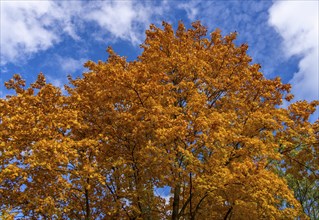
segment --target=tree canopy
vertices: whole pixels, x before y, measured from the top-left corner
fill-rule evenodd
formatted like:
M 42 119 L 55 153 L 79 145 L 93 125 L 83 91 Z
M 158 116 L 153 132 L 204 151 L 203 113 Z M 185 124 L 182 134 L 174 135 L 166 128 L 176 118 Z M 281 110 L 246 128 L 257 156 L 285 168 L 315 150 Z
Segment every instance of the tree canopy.
M 88 61 L 85 65 L 89 70 L 81 78 L 69 79 L 70 84 L 66 86 L 67 96 L 58 88 L 47 82 L 41 72 L 36 82 L 25 88 L 25 82 L 18 74 L 6 83 L 6 88 L 15 90 L 16 94 L 0 100 L 0 213 L 7 218 L 17 212 L 31 218 L 46 219 L 251 219 L 283 219 L 306 218 L 310 214 L 305 208 L 311 199 L 294 192 L 309 186 L 318 186 L 319 122 L 309 123 L 309 117 L 316 109 L 318 102 L 297 101 L 286 108 L 281 107 L 284 99 L 288 102 L 292 99 L 289 84 L 283 84 L 279 78 L 268 79 L 261 73 L 259 64 L 252 64 L 252 60 L 246 53 L 248 48 L 246 44 L 238 46 L 234 43 L 236 32 L 223 37 L 218 29 L 207 35 L 207 29 L 196 21 L 189 30 L 180 22 L 175 32 L 170 24 L 163 22 L 163 30 L 153 25 L 147 31 L 142 54 L 134 61 L 129 62 L 108 47 L 108 60 L 96 62 Z M 157 194 L 156 189 L 164 187 L 171 191 L 167 198 Z M 306 182 L 301 188 L 296 184 Z

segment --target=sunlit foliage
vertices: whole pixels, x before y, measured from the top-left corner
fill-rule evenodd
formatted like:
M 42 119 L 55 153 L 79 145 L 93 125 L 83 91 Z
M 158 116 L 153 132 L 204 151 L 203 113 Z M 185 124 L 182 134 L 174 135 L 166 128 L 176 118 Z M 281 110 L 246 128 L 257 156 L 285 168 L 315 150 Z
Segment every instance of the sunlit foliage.
M 312 183 L 318 173 L 318 126 L 307 121 L 319 102 L 297 102 L 286 108 L 280 107 L 284 99 L 291 100 L 290 85 L 282 83 L 279 78 L 266 79 L 260 71 L 260 65 L 251 63 L 251 59 L 246 53 L 248 46 L 244 44 L 239 46 L 234 45 L 236 33 L 223 37 L 218 29 L 207 36 L 207 29 L 196 21 L 189 30 L 181 22 L 175 32 L 168 23 L 163 23 L 163 30 L 153 25 L 146 32 L 146 41 L 141 45 L 143 51 L 136 61 L 130 62 L 119 56 L 109 47 L 109 60 L 96 63 L 89 61 L 84 65 L 89 69 L 82 78 L 70 79 L 70 85 L 65 87 L 69 95 L 64 95 L 59 88 L 47 83 L 43 74 L 39 74 L 37 81 L 27 88 L 23 79 L 18 75 L 6 83 L 7 88 L 15 90 L 17 94 L 0 100 L 0 209 L 3 216 L 18 214 L 28 217 L 42 219 L 243 219 L 283 219 L 306 218 L 301 204 L 295 196 L 282 172 L 295 178 L 307 176 Z M 167 199 L 155 192 L 158 187 L 165 187 L 171 191 Z

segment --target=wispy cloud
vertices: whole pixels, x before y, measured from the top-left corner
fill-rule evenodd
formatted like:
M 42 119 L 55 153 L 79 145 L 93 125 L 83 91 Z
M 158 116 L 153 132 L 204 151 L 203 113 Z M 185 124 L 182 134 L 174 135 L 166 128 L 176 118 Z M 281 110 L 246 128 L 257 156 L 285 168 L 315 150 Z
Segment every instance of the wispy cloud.
M 83 71 L 84 69 L 83 65 L 88 59 L 85 58 L 75 59 L 71 57 L 67 57 L 57 56 L 56 55 L 57 67 L 58 65 L 65 74 L 70 74 L 74 73 L 78 71 Z M 56 65 L 55 63 L 54 65 Z
M 58 3 L 51 1 L 1 1 L 1 66 L 9 62 L 19 62 L 27 60 L 28 57 L 39 51 L 47 50 L 55 44 L 61 41 L 61 34 L 67 34 L 74 38 L 78 38 L 71 26 L 71 15 L 75 12 L 67 8 L 71 8 L 75 9 L 75 7 L 66 7 L 67 5 Z
M 31 3 L 23 2 L 9 2 L 1 2 L 1 60 L 2 64 L 14 59 L 17 59 L 21 54 L 26 55 L 39 50 L 44 50 L 50 47 L 54 42 L 59 40 L 58 36 L 53 32 L 46 29 L 45 26 L 50 25 L 47 19 L 41 22 L 39 22 L 40 17 L 44 16 L 46 12 L 50 8 L 51 4 L 50 2 L 29 2 Z
M 15 63 L 27 60 L 31 56 L 40 51 L 44 51 L 65 40 L 64 36 L 68 36 L 76 40 L 81 40 L 81 35 L 84 32 L 90 32 L 98 38 L 106 38 L 114 40 L 126 40 L 137 45 L 142 42 L 144 32 L 155 16 L 162 15 L 165 10 L 168 9 L 166 0 L 157 5 L 150 2 L 128 1 L 94 1 L 90 2 L 74 1 L 1 1 L 1 65 L 8 63 Z M 92 31 L 91 25 L 95 25 L 98 29 Z
M 199 13 L 199 9 L 200 7 L 198 6 L 200 2 L 196 1 L 191 1 L 189 2 L 183 2 L 177 5 L 178 8 L 185 10 L 187 16 L 189 20 L 193 21 L 197 18 Z
M 296 99 L 303 99 L 310 100 L 319 99 L 319 82 L 318 59 L 319 61 L 318 53 L 319 47 L 318 40 L 319 42 L 318 29 L 318 7 L 319 1 L 278 1 L 273 4 L 269 11 L 270 15 L 269 22 L 283 38 L 283 43 L 282 48 L 287 58 L 294 56 L 300 56 L 302 57 L 299 63 L 299 69 L 290 81 L 293 87 L 293 92 L 295 95 Z
M 42 68 L 50 70 L 48 71 L 50 72 L 46 73 L 45 72 L 47 79 L 48 83 L 50 83 L 55 86 L 60 88 L 65 95 L 67 93 L 64 88 L 64 85 L 68 84 L 68 82 L 67 75 L 76 76 L 77 76 L 84 72 L 86 68 L 82 65 L 89 59 L 85 58 L 78 58 L 66 56 L 62 56 L 57 54 L 51 56 L 49 60 L 46 60 Z
M 89 12 L 85 14 L 84 19 L 94 22 L 100 26 L 101 30 L 104 30 L 103 34 L 110 36 L 107 38 L 112 38 L 115 40 L 126 40 L 131 42 L 134 44 L 141 44 L 144 32 L 151 22 L 151 19 L 158 15 L 161 15 L 165 6 L 165 2 L 158 6 L 152 5 L 148 2 L 130 1 L 112 1 L 107 4 L 104 2 L 98 2 L 95 4 L 90 6 Z

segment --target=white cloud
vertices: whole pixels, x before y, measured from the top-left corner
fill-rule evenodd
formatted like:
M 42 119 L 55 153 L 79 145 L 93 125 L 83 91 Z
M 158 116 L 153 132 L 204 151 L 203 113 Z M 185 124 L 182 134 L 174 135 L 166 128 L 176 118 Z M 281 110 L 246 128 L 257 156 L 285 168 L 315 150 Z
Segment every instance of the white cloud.
M 65 56 L 61 56 L 57 54 L 55 54 L 51 56 L 49 62 L 48 60 L 44 62 L 43 69 L 47 68 L 52 69 L 49 73 L 45 72 L 45 74 L 47 78 L 47 82 L 50 83 L 55 86 L 60 88 L 63 93 L 63 94 L 67 94 L 66 90 L 64 89 L 64 85 L 68 84 L 68 80 L 66 76 L 70 75 L 74 77 L 74 75 L 79 75 L 87 69 L 82 65 L 89 59 L 84 58 L 80 58 L 76 59 L 71 57 Z
M 269 11 L 270 16 L 269 18 L 269 22 L 283 38 L 283 49 L 285 54 L 288 58 L 295 55 L 301 57 L 299 64 L 299 69 L 290 81 L 293 87 L 292 91 L 295 95 L 296 99 L 303 99 L 310 100 L 319 99 L 319 93 L 318 50 L 319 46 L 318 41 L 319 38 L 318 33 L 318 1 L 278 1 L 273 4 Z
M 6 1 L 1 3 L 1 64 L 5 63 L 10 60 L 17 59 L 21 56 L 30 54 L 39 50 L 44 50 L 50 47 L 54 42 L 58 40 L 58 36 L 54 33 L 43 27 L 50 24 L 47 19 L 40 21 L 41 17 L 45 15 L 46 11 L 50 8 L 51 2 L 13 2 Z
M 151 17 L 157 15 L 162 14 L 165 3 L 161 6 L 157 7 L 144 4 L 140 2 L 134 1 L 112 1 L 107 4 L 104 2 L 99 2 L 95 5 L 90 8 L 89 12 L 85 14 L 84 18 L 89 21 L 92 21 L 96 23 L 104 30 L 109 33 L 104 32 L 104 34 L 108 34 L 115 39 L 119 39 L 131 41 L 134 44 L 141 44 L 144 31 L 149 25 L 151 21 Z
M 178 8 L 185 10 L 188 18 L 190 21 L 194 21 L 196 18 L 198 14 L 199 9 L 198 7 L 198 3 L 200 2 L 191 1 L 189 2 L 183 2 L 178 5 Z
M 100 27 L 93 35 L 97 35 L 97 39 L 102 38 L 127 40 L 134 44 L 138 44 L 142 42 L 144 31 L 149 26 L 151 18 L 157 15 L 161 15 L 166 8 L 167 4 L 165 1 L 156 6 L 151 2 L 125 1 L 94 1 L 90 2 L 74 1 L 1 1 L 1 65 L 8 63 L 16 63 L 27 60 L 31 56 L 40 51 L 46 50 L 52 47 L 56 44 L 64 40 L 64 36 L 68 35 L 75 40 L 80 40 L 80 34 L 85 31 L 92 31 L 91 26 L 92 22 Z
M 15 62 L 24 61 L 31 55 L 39 51 L 47 50 L 49 48 L 60 41 L 62 33 L 65 33 L 76 39 L 77 37 L 70 23 L 71 14 L 75 12 L 69 9 L 70 8 L 74 9 L 77 7 L 72 7 L 63 3 L 58 3 L 51 1 L 3 1 L 1 4 L 1 66 L 9 62 Z
M 76 72 L 77 71 L 85 70 L 84 69 L 83 65 L 88 59 L 83 58 L 79 59 L 75 59 L 71 57 L 65 57 L 57 56 L 57 60 L 58 66 L 60 66 L 62 71 L 66 74 L 71 74 Z

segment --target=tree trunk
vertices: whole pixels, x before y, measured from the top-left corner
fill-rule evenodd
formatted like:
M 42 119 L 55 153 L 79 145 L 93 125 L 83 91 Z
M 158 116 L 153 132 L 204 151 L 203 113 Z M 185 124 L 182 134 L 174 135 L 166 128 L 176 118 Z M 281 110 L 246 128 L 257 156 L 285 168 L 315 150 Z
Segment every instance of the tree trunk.
M 177 184 L 174 190 L 173 206 L 172 219 L 173 220 L 178 220 L 179 218 L 179 211 L 180 195 L 180 184 Z
M 90 207 L 89 194 L 89 190 L 87 189 L 85 189 L 85 199 L 86 213 L 85 220 L 90 220 L 91 216 L 89 215 L 91 215 L 90 211 Z M 89 180 L 90 181 L 88 177 L 87 179 L 87 184 L 89 184 Z

